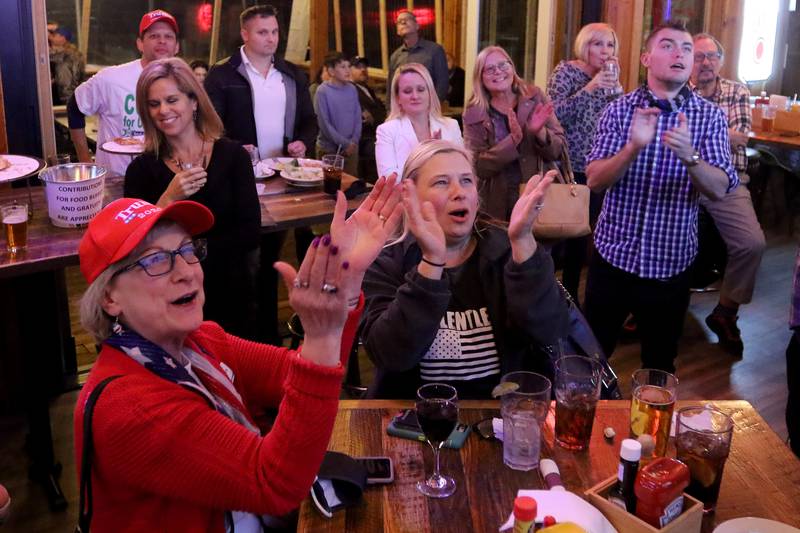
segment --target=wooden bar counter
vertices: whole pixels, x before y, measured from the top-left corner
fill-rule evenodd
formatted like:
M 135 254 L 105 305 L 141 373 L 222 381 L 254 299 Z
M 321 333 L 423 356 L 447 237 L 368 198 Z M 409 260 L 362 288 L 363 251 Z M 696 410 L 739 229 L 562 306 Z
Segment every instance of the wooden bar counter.
M 414 485 L 432 472 L 432 452 L 427 444 L 390 436 L 384 431 L 391 418 L 401 409 L 413 406 L 412 402 L 388 401 L 341 401 L 329 449 L 355 456 L 390 456 L 394 464 L 396 480 L 390 485 L 368 486 L 361 504 L 335 513 L 332 519 L 324 519 L 308 498 L 301 507 L 298 532 L 496 532 L 509 515 L 518 489 L 545 489 L 539 471 L 516 472 L 502 464 L 502 442 L 483 440 L 473 432 L 461 450 L 442 449 L 441 470 L 456 479 L 457 489 L 453 496 L 440 500 L 424 497 Z M 736 423 L 731 452 L 725 467 L 717 510 L 704 518 L 703 531 L 709 533 L 720 523 L 736 517 L 755 516 L 777 520 L 800 528 L 800 462 L 747 401 L 697 401 L 680 401 L 678 406 L 712 403 L 730 415 Z M 552 408 L 543 436 L 542 457 L 552 457 L 559 465 L 565 488 L 578 494 L 616 473 L 620 441 L 628 435 L 630 401 L 600 401 L 594 423 L 591 444 L 587 451 L 571 452 L 554 445 Z M 459 421 L 470 424 L 491 416 L 499 417 L 499 404 L 495 401 L 461 401 Z M 617 435 L 612 442 L 604 438 L 602 432 L 606 426 L 614 427 Z M 674 457 L 674 448 L 670 445 L 670 455 Z
M 0 279 L 38 272 L 56 270 L 78 264 L 77 247 L 86 228 L 59 228 L 52 225 L 49 220 L 43 187 L 34 187 L 32 192 L 34 216 L 29 222 L 27 250 L 13 255 L 6 252 L 4 238 L 0 250 Z M 270 194 L 260 196 L 263 233 L 277 231 L 330 221 L 335 203 L 333 197 L 324 193 L 320 188 L 306 189 L 293 189 L 286 186 L 280 177 L 267 180 L 266 186 Z M 106 177 L 104 205 L 122 196 L 123 177 Z M 0 205 L 13 201 L 28 202 L 28 190 L 23 188 L 0 190 Z M 363 199 L 363 195 L 349 201 L 349 210 L 356 209 Z M 347 189 L 355 180 L 353 176 L 343 175 L 343 188 Z

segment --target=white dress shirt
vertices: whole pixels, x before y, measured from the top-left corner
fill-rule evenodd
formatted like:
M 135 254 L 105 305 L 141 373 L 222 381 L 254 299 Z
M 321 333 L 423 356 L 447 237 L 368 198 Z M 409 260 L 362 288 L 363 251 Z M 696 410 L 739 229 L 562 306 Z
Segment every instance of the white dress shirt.
M 240 52 L 251 85 L 253 101 L 253 112 L 255 121 L 259 153 L 260 159 L 283 156 L 285 129 L 286 90 L 284 86 L 282 74 L 272 64 L 265 78 L 253 65 L 247 56 L 242 45 Z

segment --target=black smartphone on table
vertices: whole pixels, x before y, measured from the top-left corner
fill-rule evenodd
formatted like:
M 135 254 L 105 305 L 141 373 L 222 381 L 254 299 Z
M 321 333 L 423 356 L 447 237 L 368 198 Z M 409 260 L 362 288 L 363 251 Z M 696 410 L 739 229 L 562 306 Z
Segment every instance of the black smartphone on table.
M 419 424 L 415 409 L 405 409 L 393 418 L 387 427 L 387 434 L 421 442 L 426 442 L 426 438 Z M 459 449 L 463 446 L 470 432 L 470 426 L 460 423 L 458 423 L 445 442 L 443 446 L 448 448 Z
M 391 458 L 387 457 L 356 457 L 355 460 L 364 466 L 367 472 L 367 485 L 378 484 L 386 484 L 394 482 L 393 464 Z

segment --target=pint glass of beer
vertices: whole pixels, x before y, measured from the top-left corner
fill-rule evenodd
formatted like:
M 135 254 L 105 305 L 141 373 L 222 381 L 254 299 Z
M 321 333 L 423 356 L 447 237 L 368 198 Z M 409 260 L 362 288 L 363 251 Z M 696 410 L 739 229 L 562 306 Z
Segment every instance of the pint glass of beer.
M 28 210 L 26 204 L 14 203 L 0 206 L 0 216 L 3 224 L 7 242 L 7 251 L 11 253 L 16 253 L 26 248 L 27 240 Z
M 678 379 L 672 374 L 664 371 L 651 369 L 641 369 L 634 372 L 632 380 L 631 423 L 631 432 L 635 439 L 644 434 L 650 434 L 655 441 L 654 456 L 662 458 L 665 454 L 670 433 L 671 424 L 676 398 Z

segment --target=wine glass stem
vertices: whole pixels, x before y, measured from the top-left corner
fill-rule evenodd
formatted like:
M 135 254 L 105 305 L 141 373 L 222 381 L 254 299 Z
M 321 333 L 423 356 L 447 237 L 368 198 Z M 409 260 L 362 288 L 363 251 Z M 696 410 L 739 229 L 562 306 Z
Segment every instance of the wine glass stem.
M 440 472 L 439 455 L 440 451 L 441 443 L 437 446 L 431 445 L 433 449 L 434 457 L 434 471 L 433 476 L 438 479 L 440 476 Z

